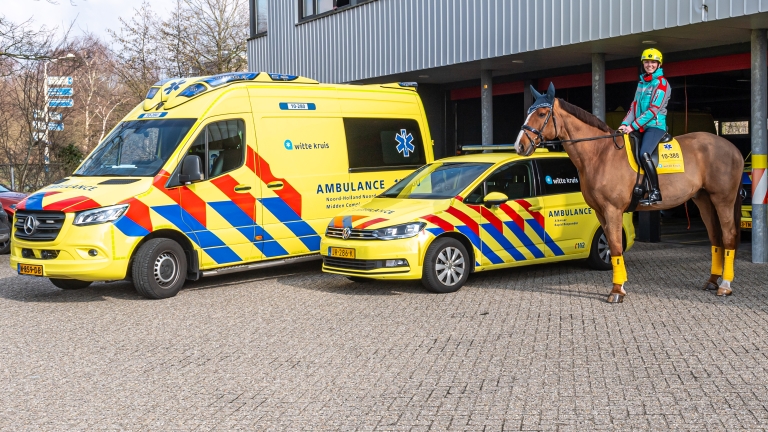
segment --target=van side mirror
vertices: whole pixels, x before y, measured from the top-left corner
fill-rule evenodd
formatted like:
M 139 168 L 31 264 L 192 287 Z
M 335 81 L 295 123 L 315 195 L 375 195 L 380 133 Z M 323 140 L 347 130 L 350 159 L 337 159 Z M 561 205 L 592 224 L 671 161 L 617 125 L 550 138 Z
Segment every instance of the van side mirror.
M 506 203 L 509 199 L 505 194 L 498 192 L 491 192 L 484 197 L 484 205 L 489 208 L 489 207 L 496 206 Z
M 204 175 L 202 171 L 202 163 L 200 157 L 196 155 L 188 155 L 183 159 L 178 181 L 183 184 L 188 184 L 204 180 Z

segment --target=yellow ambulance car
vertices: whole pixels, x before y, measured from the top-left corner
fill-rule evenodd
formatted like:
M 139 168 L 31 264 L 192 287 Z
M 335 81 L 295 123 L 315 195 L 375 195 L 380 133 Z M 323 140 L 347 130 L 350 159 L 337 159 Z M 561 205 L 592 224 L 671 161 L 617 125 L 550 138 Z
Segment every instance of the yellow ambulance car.
M 324 272 L 344 275 L 352 280 L 361 282 L 367 279 L 421 279 L 427 289 L 441 293 L 457 291 L 466 281 L 470 273 L 494 269 L 549 262 L 584 259 L 594 268 L 604 270 L 612 269 L 608 244 L 594 211 L 586 204 L 580 191 L 578 171 L 565 153 L 537 150 L 532 157 L 523 158 L 514 153 L 498 152 L 459 156 L 438 160 L 419 169 L 368 203 L 341 213 L 330 222 L 321 245 Z M 635 234 L 630 212 L 622 219 L 625 248 L 633 246 Z
M 145 101 L 125 117 L 84 161 L 74 174 L 38 191 L 16 206 L 10 264 L 21 275 L 45 277 L 62 290 L 84 288 L 94 281 L 132 279 L 138 293 L 150 298 L 166 298 L 176 294 L 187 279 L 309 259 L 318 259 L 320 240 L 329 220 L 345 208 L 355 208 L 378 195 L 417 168 L 433 160 L 432 144 L 423 107 L 413 84 L 363 85 L 328 85 L 298 76 L 262 73 L 230 73 L 207 77 L 167 79 L 152 86 Z

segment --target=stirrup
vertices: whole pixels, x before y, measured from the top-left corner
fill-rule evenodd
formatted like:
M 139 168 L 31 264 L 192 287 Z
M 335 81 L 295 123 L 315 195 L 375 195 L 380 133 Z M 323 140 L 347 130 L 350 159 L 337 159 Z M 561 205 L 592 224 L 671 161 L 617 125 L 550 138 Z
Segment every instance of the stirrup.
M 644 206 L 648 206 L 656 204 L 662 202 L 662 198 L 659 190 L 653 190 L 648 193 L 648 198 L 639 200 L 639 204 Z M 655 195 L 659 198 L 654 198 L 654 194 Z

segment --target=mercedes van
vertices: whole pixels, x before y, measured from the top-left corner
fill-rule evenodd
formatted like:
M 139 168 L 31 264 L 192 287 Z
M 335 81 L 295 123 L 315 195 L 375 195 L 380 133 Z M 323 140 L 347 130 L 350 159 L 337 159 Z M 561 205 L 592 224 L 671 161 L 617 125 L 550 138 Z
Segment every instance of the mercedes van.
M 298 76 L 249 72 L 193 78 L 178 78 L 161 81 L 150 88 L 144 101 L 122 120 L 70 176 L 44 188 L 19 203 L 14 217 L 10 265 L 21 275 L 49 278 L 54 285 L 63 289 L 81 289 L 96 281 L 131 279 L 139 294 L 151 298 L 173 297 L 188 279 L 318 258 L 321 237 L 331 218 L 344 209 L 357 207 L 386 190 L 420 166 L 433 161 L 432 144 L 424 110 L 413 83 L 377 85 L 331 85 Z

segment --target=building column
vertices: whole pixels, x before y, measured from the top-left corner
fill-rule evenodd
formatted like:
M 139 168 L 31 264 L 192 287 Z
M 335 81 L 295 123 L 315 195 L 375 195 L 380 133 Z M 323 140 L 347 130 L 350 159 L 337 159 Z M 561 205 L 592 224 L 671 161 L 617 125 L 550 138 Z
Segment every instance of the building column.
M 482 144 L 487 145 L 493 144 L 493 101 L 492 70 L 481 70 L 481 92 Z
M 534 83 L 534 81 L 530 79 L 525 79 L 523 86 L 523 108 L 524 106 L 523 118 L 527 120 L 528 112 L 529 108 L 533 105 L 534 100 L 533 99 L 533 95 L 531 91 L 531 87 Z
M 766 225 L 768 221 L 768 175 L 766 171 L 768 164 L 767 150 L 768 137 L 766 131 L 766 119 L 768 115 L 768 82 L 766 74 L 767 61 L 766 59 L 768 43 L 765 29 L 754 29 L 751 36 L 751 118 L 752 182 L 752 262 L 757 263 L 768 263 L 768 230 Z
M 592 56 L 592 113 L 600 119 L 605 121 L 606 111 L 605 84 L 605 53 L 594 53 Z

